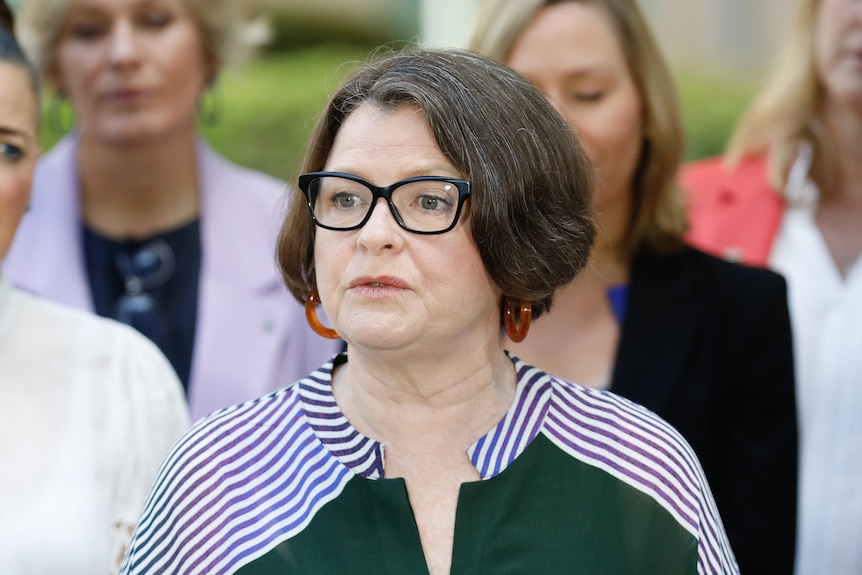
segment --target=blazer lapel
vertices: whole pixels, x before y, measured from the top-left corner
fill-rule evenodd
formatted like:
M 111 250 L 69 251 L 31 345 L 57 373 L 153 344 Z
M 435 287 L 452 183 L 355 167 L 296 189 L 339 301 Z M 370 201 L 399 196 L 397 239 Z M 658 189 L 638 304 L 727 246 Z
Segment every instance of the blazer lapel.
M 635 257 L 632 266 L 627 308 L 616 358 L 611 390 L 660 413 L 672 394 L 674 387 L 679 384 L 688 354 L 693 334 L 702 314 L 703 305 L 692 293 L 692 278 L 685 265 L 685 253 L 663 258 L 645 248 Z
M 283 310 L 288 303 L 275 262 L 275 240 L 279 218 L 274 207 L 271 214 L 262 213 L 259 184 L 242 177 L 245 172 L 228 164 L 212 152 L 205 143 L 200 141 L 198 150 L 202 197 L 201 226 L 203 255 L 199 292 L 198 313 L 189 396 L 193 419 L 216 409 L 261 395 L 270 390 L 276 369 L 275 360 L 279 358 L 278 347 L 287 327 Z M 271 215 L 271 225 L 266 225 L 266 215 Z
M 26 291 L 62 304 L 91 311 L 93 307 L 85 266 L 81 227 L 77 161 L 77 139 L 74 134 L 64 138 L 42 159 L 35 172 L 30 206 L 21 223 L 10 251 L 4 263 L 4 268 L 13 284 Z

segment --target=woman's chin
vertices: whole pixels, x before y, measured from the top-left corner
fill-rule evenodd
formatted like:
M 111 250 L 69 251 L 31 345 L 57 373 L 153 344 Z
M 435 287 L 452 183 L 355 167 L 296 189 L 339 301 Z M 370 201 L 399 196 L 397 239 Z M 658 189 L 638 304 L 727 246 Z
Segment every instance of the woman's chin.
M 390 318 L 373 318 L 357 319 L 345 323 L 341 328 L 340 334 L 351 346 L 371 350 L 396 350 L 404 347 L 416 339 L 419 330 L 409 329 L 404 318 Z

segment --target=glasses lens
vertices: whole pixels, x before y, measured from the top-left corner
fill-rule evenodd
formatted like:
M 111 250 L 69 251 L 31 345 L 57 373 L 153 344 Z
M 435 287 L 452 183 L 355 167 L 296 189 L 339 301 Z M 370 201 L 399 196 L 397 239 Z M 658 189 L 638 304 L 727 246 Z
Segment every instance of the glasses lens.
M 334 228 L 348 228 L 358 225 L 363 219 L 373 205 L 373 195 L 370 189 L 358 182 L 348 179 L 332 176 L 328 176 L 315 179 L 311 184 L 310 189 L 317 194 L 314 205 L 314 215 L 318 222 L 326 226 Z
M 445 181 L 427 180 L 420 180 L 401 185 L 392 192 L 392 200 L 406 228 L 416 231 L 425 232 L 432 232 L 445 230 L 451 226 L 457 214 L 459 202 L 459 189 L 453 184 Z

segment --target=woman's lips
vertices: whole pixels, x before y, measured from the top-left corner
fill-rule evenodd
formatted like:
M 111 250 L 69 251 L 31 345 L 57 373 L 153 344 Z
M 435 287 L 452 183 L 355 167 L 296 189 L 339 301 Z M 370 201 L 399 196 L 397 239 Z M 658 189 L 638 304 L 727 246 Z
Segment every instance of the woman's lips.
M 350 282 L 349 287 L 350 291 L 368 298 L 382 298 L 390 296 L 405 290 L 409 289 L 409 284 L 400 278 L 385 276 L 387 277 L 364 277 L 358 278 Z
M 121 89 L 112 91 L 105 93 L 105 100 L 110 103 L 120 105 L 131 105 L 139 103 L 146 98 L 146 92 L 142 90 L 132 89 Z
M 369 287 L 382 288 L 382 287 L 398 289 L 409 289 L 409 284 L 405 281 L 403 279 L 391 276 L 377 276 L 373 277 L 360 277 L 353 280 L 349 283 L 349 288 Z

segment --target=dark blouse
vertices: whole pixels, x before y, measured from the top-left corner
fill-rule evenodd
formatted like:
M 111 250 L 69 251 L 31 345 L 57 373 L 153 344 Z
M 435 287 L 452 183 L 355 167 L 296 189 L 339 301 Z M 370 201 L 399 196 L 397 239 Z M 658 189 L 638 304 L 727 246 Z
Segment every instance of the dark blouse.
M 101 316 L 113 318 L 133 326 L 153 341 L 168 358 L 187 391 L 194 345 L 200 271 L 202 254 L 199 219 L 177 228 L 143 239 L 115 239 L 106 237 L 84 226 L 83 233 L 87 274 L 95 311 Z

